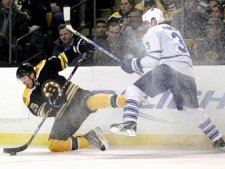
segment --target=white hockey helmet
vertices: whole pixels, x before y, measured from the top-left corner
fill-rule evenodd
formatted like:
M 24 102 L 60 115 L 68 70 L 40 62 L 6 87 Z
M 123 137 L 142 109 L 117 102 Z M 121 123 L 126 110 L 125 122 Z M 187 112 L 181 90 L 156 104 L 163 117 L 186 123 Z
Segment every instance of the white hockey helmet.
M 147 22 L 151 23 L 152 18 L 155 18 L 157 20 L 157 24 L 158 24 L 164 21 L 164 19 L 163 12 L 157 8 L 152 8 L 148 10 L 142 17 L 143 22 Z

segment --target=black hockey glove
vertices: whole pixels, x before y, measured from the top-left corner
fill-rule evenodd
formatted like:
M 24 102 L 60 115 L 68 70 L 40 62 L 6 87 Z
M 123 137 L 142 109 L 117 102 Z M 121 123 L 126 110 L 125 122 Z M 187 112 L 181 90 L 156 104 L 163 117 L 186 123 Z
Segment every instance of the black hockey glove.
M 51 97 L 50 97 L 48 102 L 46 104 L 44 108 L 44 112 L 46 113 L 51 109 L 52 109 L 51 113 L 47 116 L 50 117 L 55 117 L 56 113 L 55 111 L 57 111 L 59 107 L 67 102 L 67 98 L 65 93 L 62 93 L 61 97 L 60 95 L 59 97 L 59 92 L 57 91 L 53 93 Z M 57 98 L 58 96 L 58 100 Z
M 78 39 L 75 43 L 74 47 L 73 45 L 73 50 L 77 53 L 78 53 L 93 52 L 94 50 L 94 46 L 82 39 Z
M 121 64 L 121 69 L 125 71 L 127 73 L 131 74 L 135 72 L 136 72 L 140 73 L 138 72 L 144 73 L 143 70 L 143 68 L 141 64 L 140 65 L 140 61 L 141 59 L 139 58 L 132 58 L 124 60 Z
M 49 97 L 49 102 L 51 105 L 51 106 L 55 107 L 59 107 L 67 102 L 67 98 L 65 93 L 63 92 L 60 97 L 59 92 L 54 92 L 50 98 Z

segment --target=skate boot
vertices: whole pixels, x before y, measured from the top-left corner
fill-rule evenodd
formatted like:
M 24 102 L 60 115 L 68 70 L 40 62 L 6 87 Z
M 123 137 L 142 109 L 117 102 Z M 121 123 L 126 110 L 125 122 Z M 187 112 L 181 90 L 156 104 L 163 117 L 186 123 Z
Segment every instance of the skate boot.
M 135 137 L 136 135 L 136 133 L 137 123 L 133 121 L 129 121 L 127 122 L 116 124 L 112 124 L 110 128 L 110 131 L 114 133 L 126 136 Z
M 103 142 L 99 139 L 96 132 L 98 131 L 94 131 L 97 129 L 98 130 L 101 128 L 97 128 L 94 130 L 92 130 L 85 134 L 84 136 L 89 142 L 90 143 L 95 146 L 102 151 L 105 151 L 106 147 Z
M 214 142 L 213 147 L 216 148 L 220 148 L 225 151 L 225 142 L 222 137 L 221 139 L 220 137 L 220 139 Z

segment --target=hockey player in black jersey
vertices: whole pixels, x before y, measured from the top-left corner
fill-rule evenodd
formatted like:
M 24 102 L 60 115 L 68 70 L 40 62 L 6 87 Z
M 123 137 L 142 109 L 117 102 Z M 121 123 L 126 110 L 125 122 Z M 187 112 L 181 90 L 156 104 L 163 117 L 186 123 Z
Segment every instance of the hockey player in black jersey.
M 121 95 L 101 94 L 95 94 L 87 90 L 84 90 L 74 83 L 70 82 L 64 91 L 60 96 L 58 95 L 60 87 L 64 85 L 66 81 L 65 77 L 58 74 L 60 71 L 64 70 L 67 66 L 79 53 L 83 53 L 92 49 L 91 45 L 80 39 L 74 47 L 62 53 L 58 56 L 51 57 L 51 59 L 43 60 L 34 68 L 31 64 L 27 63 L 22 64 L 17 70 L 16 75 L 19 80 L 26 86 L 23 96 L 24 103 L 33 115 L 43 117 L 52 107 L 52 110 L 48 117 L 54 117 L 55 120 L 49 136 L 48 147 L 50 151 L 55 152 L 71 151 L 87 147 L 91 143 L 103 151 L 105 150 L 105 145 L 98 137 L 94 129 L 84 135 L 75 137 L 73 136 L 90 114 L 96 112 L 100 108 L 112 107 L 113 108 L 124 106 L 125 96 Z M 54 101 L 58 97 L 56 104 Z

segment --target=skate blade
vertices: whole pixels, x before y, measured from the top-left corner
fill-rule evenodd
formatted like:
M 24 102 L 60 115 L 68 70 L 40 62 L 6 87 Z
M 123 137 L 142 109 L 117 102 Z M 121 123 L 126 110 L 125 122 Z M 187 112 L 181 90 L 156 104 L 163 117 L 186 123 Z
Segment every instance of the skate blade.
M 98 136 L 99 138 L 105 146 L 106 150 L 107 148 L 108 150 L 109 146 L 108 142 L 103 132 L 100 128 L 101 127 L 96 127 L 94 130 Z
M 131 137 L 135 137 L 136 136 L 136 132 L 133 130 L 128 130 L 130 129 L 123 131 L 122 131 L 119 129 L 115 127 L 111 127 L 110 130 L 111 132 L 121 135 Z

